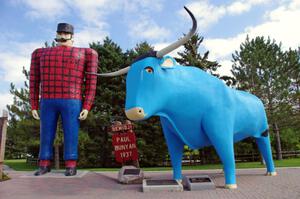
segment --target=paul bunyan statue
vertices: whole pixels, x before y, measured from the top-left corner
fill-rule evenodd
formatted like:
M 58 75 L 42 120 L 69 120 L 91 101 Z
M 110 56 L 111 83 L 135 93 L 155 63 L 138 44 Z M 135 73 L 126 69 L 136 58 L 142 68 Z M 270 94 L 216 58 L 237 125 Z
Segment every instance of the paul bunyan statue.
M 93 104 L 96 88 L 96 76 L 89 74 L 85 72 L 96 72 L 98 65 L 98 57 L 97 52 L 89 48 L 83 48 L 73 47 L 74 29 L 72 25 L 67 23 L 59 23 L 57 27 L 56 38 L 57 46 L 53 47 L 41 48 L 36 49 L 32 54 L 30 70 L 30 102 L 32 110 L 32 114 L 35 119 L 40 120 L 40 140 L 39 163 L 39 169 L 35 173 L 36 177 L 51 171 L 51 167 L 50 162 L 53 157 L 53 146 L 59 115 L 62 121 L 64 136 L 64 145 L 65 175 L 70 177 L 77 174 L 76 165 L 78 157 L 78 133 L 80 120 L 85 120 Z M 40 118 L 37 110 L 40 109 Z M 82 91 L 84 86 L 84 94 Z

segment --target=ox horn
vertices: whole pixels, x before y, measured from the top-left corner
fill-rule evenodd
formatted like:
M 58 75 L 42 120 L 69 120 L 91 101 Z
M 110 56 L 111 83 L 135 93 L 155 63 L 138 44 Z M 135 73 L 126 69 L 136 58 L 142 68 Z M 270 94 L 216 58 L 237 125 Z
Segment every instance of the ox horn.
M 106 77 L 110 77 L 119 76 L 125 74 L 129 71 L 130 67 L 130 66 L 127 67 L 114 72 L 106 73 L 98 73 L 90 72 L 86 72 L 86 74 L 90 74 L 100 76 Z
M 197 27 L 197 22 L 193 14 L 188 8 L 184 6 L 184 8 L 188 13 L 192 19 L 193 23 L 192 29 L 189 32 L 189 33 L 182 38 L 166 47 L 162 49 L 156 53 L 156 57 L 161 58 L 165 55 L 179 47 L 184 44 L 193 36 L 196 31 Z
M 162 49 L 156 53 L 156 57 L 161 58 L 165 55 L 174 50 L 180 46 L 184 44 L 193 36 L 196 31 L 197 27 L 197 22 L 193 14 L 188 8 L 184 6 L 184 8 L 188 13 L 192 19 L 193 23 L 192 29 L 189 32 L 189 33 L 182 38 L 166 47 Z M 99 76 L 107 77 L 111 77 L 118 76 L 125 74 L 129 71 L 130 67 L 130 66 L 127 67 L 114 72 L 106 73 L 98 73 L 86 72 L 87 74 L 91 74 Z

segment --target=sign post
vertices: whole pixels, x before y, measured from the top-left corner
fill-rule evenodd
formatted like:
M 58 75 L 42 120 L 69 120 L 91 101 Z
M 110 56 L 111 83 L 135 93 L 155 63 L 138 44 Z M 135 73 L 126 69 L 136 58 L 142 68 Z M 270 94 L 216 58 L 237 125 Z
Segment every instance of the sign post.
M 3 174 L 3 166 L 5 150 L 6 137 L 7 125 L 8 115 L 7 111 L 3 111 L 3 115 L 4 116 L 0 117 L 0 180 L 2 180 Z
M 118 175 L 118 179 L 120 183 L 128 184 L 132 184 L 141 183 L 144 177 L 144 174 L 139 167 L 138 156 L 138 152 L 136 144 L 136 139 L 135 134 L 133 131 L 133 126 L 130 121 L 127 120 L 123 125 L 121 122 L 115 122 L 111 127 L 111 131 L 113 132 L 112 139 L 112 143 L 114 148 L 114 152 L 116 161 L 122 164 L 122 167 Z M 131 160 L 132 165 L 125 165 Z

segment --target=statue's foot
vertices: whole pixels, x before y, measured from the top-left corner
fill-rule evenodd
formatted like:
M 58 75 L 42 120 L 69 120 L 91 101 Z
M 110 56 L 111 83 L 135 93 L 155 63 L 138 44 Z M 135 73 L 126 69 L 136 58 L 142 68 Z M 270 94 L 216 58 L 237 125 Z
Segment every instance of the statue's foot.
M 76 167 L 67 167 L 65 172 L 65 176 L 73 176 L 77 174 L 77 170 Z
M 237 184 L 226 184 L 225 187 L 227 189 L 237 189 Z
M 51 170 L 50 166 L 40 166 L 38 171 L 35 172 L 34 175 L 37 176 L 43 175 L 51 171 Z
M 266 176 L 277 176 L 277 172 L 273 171 L 275 172 L 268 172 L 267 171 Z

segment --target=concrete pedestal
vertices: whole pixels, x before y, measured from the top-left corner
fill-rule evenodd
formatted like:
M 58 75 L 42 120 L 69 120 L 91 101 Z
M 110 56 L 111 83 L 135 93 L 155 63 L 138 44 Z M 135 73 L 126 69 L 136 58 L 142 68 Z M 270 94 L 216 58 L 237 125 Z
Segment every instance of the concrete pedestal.
M 183 180 L 183 183 L 186 188 L 191 191 L 200 190 L 202 190 L 215 189 L 215 185 L 214 183 L 208 175 L 193 175 L 189 176 L 185 176 Z
M 161 179 L 157 180 L 148 179 L 144 179 L 143 182 L 143 192 L 162 191 L 178 192 L 182 192 L 183 190 L 183 185 L 175 180 L 165 180 Z
M 118 180 L 120 183 L 127 184 L 141 184 L 144 178 L 144 174 L 142 170 L 133 166 L 123 166 L 120 170 L 118 174 Z

